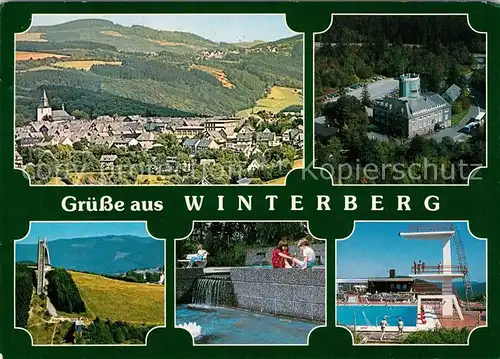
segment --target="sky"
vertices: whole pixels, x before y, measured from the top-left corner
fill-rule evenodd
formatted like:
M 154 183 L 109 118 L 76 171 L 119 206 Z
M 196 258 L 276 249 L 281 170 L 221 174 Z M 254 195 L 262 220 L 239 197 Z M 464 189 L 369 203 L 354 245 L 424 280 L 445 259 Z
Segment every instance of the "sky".
M 101 15 L 97 14 L 85 15 L 43 15 L 33 15 L 32 26 L 49 25 L 59 24 L 78 19 L 105 19 L 124 26 L 139 25 L 145 26 L 159 30 L 173 30 L 193 33 L 215 42 L 243 42 L 259 40 L 272 41 L 296 35 L 286 24 L 285 15 L 266 15 L 262 14 L 250 15 L 233 15 L 229 14 L 221 15 L 156 15 Z
M 32 222 L 30 231 L 26 238 L 18 243 L 23 244 L 30 244 L 37 243 L 37 239 L 47 238 L 47 241 L 58 239 L 71 238 L 91 237 L 113 235 L 131 235 L 143 237 L 150 236 L 146 228 L 146 222 L 43 222 Z
M 409 232 L 408 226 L 421 223 L 395 222 L 357 222 L 353 234 L 348 239 L 337 241 L 337 278 L 354 278 L 385 277 L 389 276 L 389 269 L 396 268 L 396 275 L 409 275 L 413 262 L 421 260 L 427 264 L 436 266 L 438 262 L 442 260 L 442 252 L 441 241 L 406 240 L 397 235 L 401 232 Z M 455 222 L 458 228 L 458 232 L 463 242 L 471 281 L 486 282 L 486 240 L 479 240 L 471 235 L 466 222 Z M 456 254 L 452 243 L 452 265 L 458 265 Z

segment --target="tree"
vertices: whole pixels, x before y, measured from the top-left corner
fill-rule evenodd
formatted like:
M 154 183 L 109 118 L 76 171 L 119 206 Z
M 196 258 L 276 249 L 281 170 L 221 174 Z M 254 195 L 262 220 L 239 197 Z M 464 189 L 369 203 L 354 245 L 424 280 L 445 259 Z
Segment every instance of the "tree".
M 367 83 L 363 84 L 362 97 L 361 101 L 363 105 L 363 106 L 370 107 L 371 105 L 371 101 L 369 92 L 368 87 Z
M 463 328 L 459 329 L 455 328 L 438 328 L 438 329 L 422 331 L 418 331 L 410 333 L 403 341 L 403 343 L 408 344 L 467 344 L 470 331 L 468 328 Z
M 71 112 L 71 115 L 75 117 L 77 119 L 90 119 L 90 115 L 87 113 L 83 111 L 79 110 L 75 110 Z

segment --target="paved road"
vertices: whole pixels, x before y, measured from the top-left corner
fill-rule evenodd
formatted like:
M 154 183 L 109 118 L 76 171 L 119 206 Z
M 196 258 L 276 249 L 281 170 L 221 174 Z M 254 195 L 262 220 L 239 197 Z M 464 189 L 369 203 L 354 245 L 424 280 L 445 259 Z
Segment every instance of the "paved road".
M 470 95 L 473 95 L 472 99 L 472 103 L 466 116 L 458 123 L 454 126 L 432 134 L 425 136 L 434 139 L 440 142 L 444 137 L 451 137 L 455 141 L 464 141 L 470 136 L 467 134 L 458 131 L 465 125 L 466 125 L 470 118 L 474 118 L 478 115 L 480 111 L 484 111 L 484 109 L 480 107 L 480 103 L 482 103 L 482 95 L 476 91 L 472 90 Z

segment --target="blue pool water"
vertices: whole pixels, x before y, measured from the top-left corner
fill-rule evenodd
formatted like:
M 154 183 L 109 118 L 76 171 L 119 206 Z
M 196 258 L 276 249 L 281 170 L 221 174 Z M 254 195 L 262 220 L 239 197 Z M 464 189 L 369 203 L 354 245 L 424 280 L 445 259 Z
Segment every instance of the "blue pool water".
M 384 316 L 387 316 L 388 326 L 397 326 L 398 319 L 401 317 L 406 327 L 411 326 L 416 326 L 417 320 L 417 305 L 399 305 L 395 306 L 387 305 L 337 305 L 337 322 L 347 326 L 354 325 L 354 314 L 356 317 L 356 326 L 379 326 Z
M 319 324 L 294 319 L 284 318 L 242 310 L 223 308 L 197 308 L 183 305 L 176 308 L 176 321 L 177 325 L 181 325 L 185 323 L 194 322 L 201 326 L 202 336 L 201 343 L 206 344 L 307 344 L 308 333 Z

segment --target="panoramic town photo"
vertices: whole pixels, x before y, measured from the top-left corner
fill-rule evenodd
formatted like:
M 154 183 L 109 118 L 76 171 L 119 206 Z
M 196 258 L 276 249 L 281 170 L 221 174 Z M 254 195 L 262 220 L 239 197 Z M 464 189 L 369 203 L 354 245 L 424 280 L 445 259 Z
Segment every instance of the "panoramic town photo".
M 467 222 L 388 222 L 357 222 L 351 236 L 337 242 L 336 314 L 337 326 L 345 327 L 352 333 L 354 344 L 469 344 L 470 333 L 476 328 L 487 326 L 487 287 L 486 240 L 475 237 L 470 231 Z
M 467 15 L 365 15 L 361 16 L 333 15 L 330 29 L 315 36 L 315 167 L 322 167 L 332 174 L 334 184 L 467 184 L 472 172 L 479 167 L 486 166 L 486 34 L 476 32 L 469 25 Z
M 145 222 L 32 222 L 28 235 L 15 243 L 15 327 L 29 331 L 33 345 L 145 345 L 148 333 L 156 327 L 165 327 L 165 241 L 154 238 L 147 231 Z
M 290 30 L 283 15 L 33 15 L 31 26 L 26 32 L 16 34 L 15 79 L 15 167 L 26 171 L 33 185 L 172 185 L 180 184 L 211 185 L 284 184 L 286 176 L 293 168 L 303 167 L 303 36 Z

